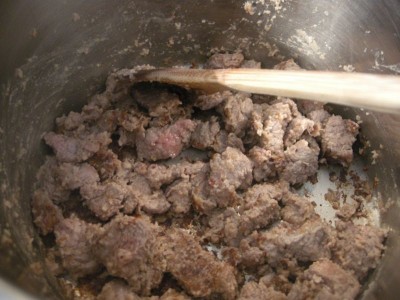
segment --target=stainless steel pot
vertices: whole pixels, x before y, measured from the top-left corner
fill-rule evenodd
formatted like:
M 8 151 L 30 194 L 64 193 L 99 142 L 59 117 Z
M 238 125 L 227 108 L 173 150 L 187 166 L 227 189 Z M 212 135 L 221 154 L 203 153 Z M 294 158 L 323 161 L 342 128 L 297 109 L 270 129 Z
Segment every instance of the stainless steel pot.
M 170 66 L 190 63 L 201 64 L 212 51 L 241 49 L 247 57 L 261 61 L 266 68 L 285 57 L 295 57 L 303 67 L 327 70 L 349 69 L 354 67 L 356 71 L 394 73 L 400 73 L 400 2 L 396 0 L 255 0 L 244 6 L 245 0 L 195 0 L 189 1 L 169 0 L 120 0 L 76 1 L 48 0 L 37 1 L 21 0 L 3 0 L 0 5 L 0 80 L 1 86 L 0 117 L 0 269 L 2 277 L 33 294 L 55 298 L 61 297 L 56 281 L 43 266 L 40 241 L 32 224 L 30 212 L 30 197 L 35 179 L 35 173 L 42 162 L 46 151 L 40 139 L 42 133 L 52 128 L 55 117 L 71 110 L 78 110 L 85 102 L 88 96 L 101 89 L 107 74 L 113 69 L 148 63 L 157 66 Z M 382 223 L 392 229 L 387 242 L 388 247 L 382 263 L 374 273 L 368 287 L 363 294 L 362 299 L 396 299 L 400 290 L 400 273 L 397 269 L 400 264 L 400 189 L 400 120 L 398 116 L 373 113 L 358 110 L 337 108 L 341 113 L 362 119 L 362 135 L 372 144 L 367 155 L 377 154 L 376 164 L 371 164 L 368 171 L 371 177 L 379 179 L 378 191 L 383 199 Z M 0 288 L 1 292 L 17 299 L 18 293 L 13 289 Z

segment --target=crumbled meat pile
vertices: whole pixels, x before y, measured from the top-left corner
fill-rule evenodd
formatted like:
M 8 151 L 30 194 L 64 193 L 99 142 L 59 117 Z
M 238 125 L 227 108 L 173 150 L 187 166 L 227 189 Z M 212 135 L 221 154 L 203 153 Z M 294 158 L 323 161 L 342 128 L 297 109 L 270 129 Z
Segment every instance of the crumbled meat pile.
M 56 120 L 56 130 L 44 135 L 44 141 L 53 151 L 38 172 L 36 189 L 32 198 L 33 219 L 48 248 L 48 261 L 56 276 L 70 278 L 78 286 L 83 282 L 102 282 L 92 292 L 92 298 L 103 299 L 313 299 L 354 299 L 360 291 L 360 287 L 370 271 L 376 267 L 384 250 L 385 230 L 368 225 L 354 225 L 350 219 L 337 221 L 335 227 L 323 221 L 308 198 L 297 195 L 296 188 L 315 176 L 321 162 L 332 162 L 348 168 L 353 158 L 353 146 L 359 129 L 357 123 L 329 113 L 322 104 L 281 98 L 263 102 L 259 96 L 228 91 L 207 95 L 159 84 L 133 84 L 135 70 L 120 70 L 110 75 L 104 92 L 93 97 L 80 113 L 72 112 Z M 211 68 L 261 67 L 259 63 L 244 60 L 243 54 L 215 54 L 205 66 Z M 276 69 L 299 69 L 292 59 L 277 65 Z

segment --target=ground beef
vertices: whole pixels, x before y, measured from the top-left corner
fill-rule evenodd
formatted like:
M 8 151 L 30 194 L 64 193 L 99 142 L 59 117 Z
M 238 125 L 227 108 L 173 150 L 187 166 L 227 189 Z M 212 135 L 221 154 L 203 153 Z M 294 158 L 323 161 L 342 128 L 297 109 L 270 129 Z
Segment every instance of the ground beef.
M 61 256 L 63 266 L 69 273 L 72 277 L 77 278 L 83 277 L 87 275 L 95 273 L 100 270 L 101 266 L 99 262 L 93 254 L 93 241 L 100 230 L 98 225 L 91 224 L 72 216 L 72 217 L 65 219 L 56 225 L 54 232 L 56 239 L 56 243 Z
M 353 159 L 353 153 L 352 146 L 356 139 L 358 133 L 359 125 L 351 120 L 345 120 L 340 116 L 330 116 L 326 122 L 326 124 L 322 134 L 322 151 L 327 158 L 332 159 L 344 166 L 349 166 Z
M 336 225 L 338 231 L 337 236 L 337 242 L 333 251 L 333 261 L 355 275 L 359 280 L 363 280 L 367 275 L 369 270 L 376 268 L 384 250 L 383 242 L 386 237 L 387 231 L 380 228 L 369 226 L 354 225 L 350 222 L 344 222 L 338 221 Z
M 222 297 L 224 299 L 234 299 L 238 289 L 233 267 L 223 262 L 216 261 L 212 254 L 202 249 L 198 241 L 188 233 L 181 229 L 173 229 L 166 232 L 165 236 L 159 238 L 159 250 L 162 258 L 166 265 L 166 270 L 171 273 L 174 277 L 186 290 L 191 295 L 197 297 L 205 297 L 213 295 Z
M 355 277 L 341 268 L 331 261 L 325 259 L 313 263 L 308 270 L 307 270 L 297 279 L 295 284 L 288 295 L 288 299 L 298 300 L 299 299 L 354 299 L 357 295 L 360 289 L 360 285 Z
M 360 287 L 358 281 L 364 281 L 370 271 L 376 267 L 383 253 L 386 231 L 369 225 L 355 225 L 351 222 L 359 213 L 370 193 L 362 193 L 356 188 L 357 204 L 343 203 L 337 215 L 336 227 L 324 222 L 314 209 L 313 201 L 299 194 L 298 188 L 316 175 L 320 163 L 332 161 L 348 167 L 352 160 L 352 147 L 358 132 L 358 124 L 329 113 L 322 103 L 261 95 L 253 95 L 231 91 L 218 92 L 210 95 L 163 84 L 135 82 L 136 71 L 152 67 L 142 66 L 131 70 L 125 69 L 112 73 L 107 79 L 105 91 L 92 97 L 80 112 L 72 112 L 57 119 L 55 131 L 44 134 L 43 139 L 53 152 L 38 171 L 37 181 L 32 198 L 32 218 L 46 246 L 46 265 L 61 281 L 72 280 L 79 289 L 94 284 L 98 299 L 184 300 L 193 298 L 210 299 L 355 299 Z M 260 68 L 260 63 L 245 59 L 241 53 L 228 54 L 214 54 L 206 64 L 205 68 Z M 283 70 L 301 69 L 292 59 L 274 67 Z
M 156 287 L 161 282 L 163 271 L 163 266 L 156 261 L 156 244 L 159 228 L 151 223 L 147 218 L 139 217 L 118 216 L 109 223 L 105 225 L 102 231 L 98 236 L 93 249 L 95 255 L 102 264 L 104 264 L 110 274 L 125 279 L 129 284 L 134 292 L 145 295 L 150 294 L 152 288 Z
M 35 191 L 32 197 L 32 202 L 31 204 L 32 208 L 33 220 L 35 224 L 39 229 L 42 235 L 46 235 L 54 231 L 54 228 L 63 218 L 61 209 L 54 204 L 51 200 L 48 194 L 41 189 Z
M 211 56 L 205 65 L 205 68 L 211 69 L 232 68 L 238 68 L 243 63 L 244 59 L 244 58 L 243 54 L 239 53 L 235 53 L 231 54 L 228 53 L 224 54 L 216 53 Z

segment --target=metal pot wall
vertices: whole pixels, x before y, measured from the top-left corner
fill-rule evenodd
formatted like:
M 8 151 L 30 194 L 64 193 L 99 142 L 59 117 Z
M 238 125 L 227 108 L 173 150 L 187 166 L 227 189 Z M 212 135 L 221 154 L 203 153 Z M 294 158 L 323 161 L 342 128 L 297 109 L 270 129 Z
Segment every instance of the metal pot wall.
M 303 67 L 325 70 L 338 70 L 353 68 L 357 71 L 391 73 L 400 73 L 400 2 L 396 0 L 285 0 L 258 0 L 245 7 L 244 0 L 194 0 L 190 1 L 134 0 L 105 0 L 91 1 L 45 0 L 39 1 L 17 0 L 3 0 L 0 5 L 0 81 L 1 85 L 0 106 L 0 267 L 1 277 L 32 294 L 56 298 L 62 298 L 55 280 L 43 266 L 40 241 L 33 226 L 30 213 L 30 198 L 37 169 L 43 161 L 46 150 L 41 141 L 41 134 L 53 127 L 54 118 L 66 112 L 80 109 L 90 95 L 101 89 L 107 75 L 112 69 L 144 64 L 170 66 L 190 63 L 200 65 L 212 51 L 241 49 L 246 57 L 261 61 L 264 67 L 269 67 L 285 57 L 294 57 Z M 379 154 L 375 164 L 371 164 L 368 171 L 371 177 L 379 179 L 378 192 L 382 198 L 382 223 L 392 229 L 387 242 L 387 252 L 363 294 L 362 299 L 395 299 L 399 292 L 400 274 L 396 269 L 400 262 L 400 189 L 400 117 L 337 107 L 341 113 L 353 117 L 358 115 L 362 122 L 362 134 L 371 144 L 369 150 Z M 17 298 L 17 291 L 5 286 L 0 293 Z

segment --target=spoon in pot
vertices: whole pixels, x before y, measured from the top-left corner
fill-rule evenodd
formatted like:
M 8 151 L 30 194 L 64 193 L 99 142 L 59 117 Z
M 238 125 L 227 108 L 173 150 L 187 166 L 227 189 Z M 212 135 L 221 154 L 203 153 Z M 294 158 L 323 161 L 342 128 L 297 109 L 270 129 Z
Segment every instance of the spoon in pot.
M 238 91 L 259 94 L 264 94 L 333 103 L 348 106 L 363 108 L 383 112 L 400 114 L 400 76 L 354 73 L 319 71 L 307 71 L 299 70 L 293 71 L 261 69 L 194 69 L 172 68 L 168 69 L 143 70 L 135 74 L 135 81 L 154 81 L 182 86 L 186 88 L 199 89 L 209 93 L 230 89 Z

